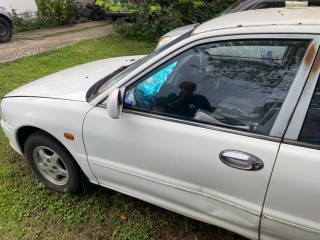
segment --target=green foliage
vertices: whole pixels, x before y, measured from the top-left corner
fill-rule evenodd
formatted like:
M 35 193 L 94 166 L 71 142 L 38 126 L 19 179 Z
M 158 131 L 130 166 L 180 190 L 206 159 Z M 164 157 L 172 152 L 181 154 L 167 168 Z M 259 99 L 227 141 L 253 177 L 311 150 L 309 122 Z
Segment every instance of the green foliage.
M 24 20 L 16 13 L 15 9 L 12 10 L 14 22 L 15 24 L 14 28 L 14 32 L 18 32 L 34 30 L 38 29 L 47 28 L 63 25 L 69 23 L 72 18 L 76 15 L 79 10 L 78 4 L 76 0 L 36 0 L 38 8 L 37 17 L 31 20 Z
M 129 240 L 133 239 L 146 240 L 153 239 L 154 234 L 152 230 L 153 226 L 152 222 L 148 216 L 148 215 L 142 213 L 136 209 L 130 209 L 130 212 L 125 211 L 125 207 L 120 209 L 115 209 L 112 216 L 110 220 L 114 226 L 111 238 L 113 240 Z
M 96 0 L 95 4 L 101 7 L 106 11 L 109 12 L 109 11 L 116 12 L 122 12 L 126 9 L 132 9 L 134 6 L 132 2 L 131 1 L 123 0 Z
M 18 16 L 18 15 L 15 10 L 16 9 L 12 9 L 12 14 L 14 22 L 14 32 L 20 32 L 33 30 L 45 28 L 54 27 L 58 25 L 58 24 L 53 21 L 52 20 L 50 17 L 44 16 L 40 16 L 38 15 L 35 19 L 29 20 L 27 21 Z
M 39 13 L 41 17 L 49 17 L 54 22 L 58 24 L 58 25 L 62 25 L 68 23 L 71 18 L 77 13 L 78 9 L 78 4 L 76 0 L 36 0 L 36 5 L 37 3 Z
M 107 11 L 123 11 L 124 8 L 131 13 L 133 13 L 132 18 L 132 23 L 125 22 L 124 20 L 118 20 L 114 25 L 115 30 L 122 35 L 132 39 L 138 39 L 155 40 L 162 36 L 164 33 L 181 26 L 196 23 L 201 23 L 210 19 L 236 1 L 234 0 L 174 0 L 169 1 L 167 0 L 147 0 L 141 1 L 137 4 L 134 4 L 128 1 L 118 1 L 112 5 L 109 0 L 97 0 L 96 4 L 102 7 Z

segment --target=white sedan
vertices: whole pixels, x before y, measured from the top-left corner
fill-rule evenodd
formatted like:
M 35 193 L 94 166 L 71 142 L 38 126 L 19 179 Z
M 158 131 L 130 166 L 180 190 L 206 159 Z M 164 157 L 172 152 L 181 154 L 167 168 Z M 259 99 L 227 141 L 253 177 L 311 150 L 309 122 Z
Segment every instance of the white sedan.
M 317 8 L 295 9 L 288 8 L 251 11 L 232 14 L 214 19 L 199 26 L 188 36 L 184 35 L 147 56 L 133 56 L 102 60 L 65 70 L 28 84 L 6 95 L 1 103 L 1 125 L 13 148 L 25 156 L 36 176 L 52 190 L 76 192 L 87 178 L 90 182 L 116 190 L 202 221 L 225 228 L 252 239 L 320 239 L 320 82 L 319 78 L 320 66 L 320 16 Z

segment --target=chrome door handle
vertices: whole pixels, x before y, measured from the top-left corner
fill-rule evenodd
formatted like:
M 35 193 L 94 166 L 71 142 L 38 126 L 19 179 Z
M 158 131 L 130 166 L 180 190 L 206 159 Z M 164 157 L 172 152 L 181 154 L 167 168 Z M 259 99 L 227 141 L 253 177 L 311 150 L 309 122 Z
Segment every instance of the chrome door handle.
M 219 156 L 221 161 L 225 164 L 232 167 L 244 170 L 249 170 L 254 171 L 262 169 L 264 166 L 263 162 L 258 158 L 250 154 L 243 152 L 235 150 L 226 150 L 221 152 Z

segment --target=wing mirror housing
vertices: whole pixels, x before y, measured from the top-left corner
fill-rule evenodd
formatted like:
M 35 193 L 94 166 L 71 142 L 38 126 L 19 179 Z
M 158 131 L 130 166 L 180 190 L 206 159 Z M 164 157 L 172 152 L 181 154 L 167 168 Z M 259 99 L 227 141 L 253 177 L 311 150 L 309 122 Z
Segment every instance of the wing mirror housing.
M 122 109 L 122 97 L 121 90 L 117 88 L 118 89 L 114 89 L 110 94 L 107 100 L 107 111 L 109 116 L 113 119 L 119 119 L 120 113 Z

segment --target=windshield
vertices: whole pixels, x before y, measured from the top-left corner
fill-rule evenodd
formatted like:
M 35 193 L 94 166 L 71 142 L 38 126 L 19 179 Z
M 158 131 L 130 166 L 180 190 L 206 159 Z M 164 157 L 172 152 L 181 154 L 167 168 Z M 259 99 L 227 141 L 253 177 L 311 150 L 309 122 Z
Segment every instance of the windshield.
M 87 94 L 87 101 L 90 101 L 97 97 L 100 94 L 110 87 L 125 77 L 137 68 L 144 64 L 146 62 L 158 55 L 160 53 L 174 45 L 179 42 L 189 37 L 192 33 L 193 29 L 182 35 L 174 40 L 148 55 L 142 58 L 136 62 L 131 65 L 127 66 L 124 66 L 116 70 L 116 71 L 105 77 L 92 86 L 89 90 Z

